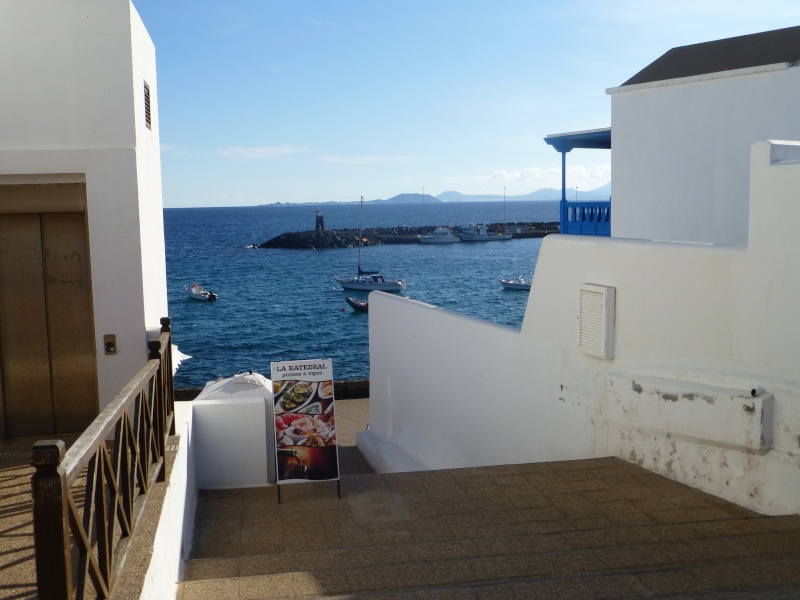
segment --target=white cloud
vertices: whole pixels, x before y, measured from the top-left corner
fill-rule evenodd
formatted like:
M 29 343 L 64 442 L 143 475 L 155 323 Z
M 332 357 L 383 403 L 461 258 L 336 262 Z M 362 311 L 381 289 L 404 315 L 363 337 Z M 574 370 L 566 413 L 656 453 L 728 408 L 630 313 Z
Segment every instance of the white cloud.
M 336 164 L 359 165 L 364 165 L 390 163 L 407 162 L 415 160 L 413 156 L 394 155 L 380 156 L 352 156 L 330 155 L 326 155 L 321 157 L 323 162 Z
M 235 146 L 224 148 L 219 151 L 219 155 L 232 160 L 253 161 L 268 159 L 284 156 L 302 153 L 308 150 L 301 146 L 285 145 L 280 146 L 261 146 L 255 147 Z
M 497 170 L 488 175 L 478 176 L 478 180 L 487 183 L 519 184 L 533 190 L 541 188 L 561 189 L 561 168 L 542 169 L 534 166 L 522 169 L 516 170 Z M 598 188 L 609 182 L 611 177 L 610 164 L 600 164 L 588 166 L 568 166 L 566 174 L 566 186 L 571 189 L 575 188 L 587 190 Z

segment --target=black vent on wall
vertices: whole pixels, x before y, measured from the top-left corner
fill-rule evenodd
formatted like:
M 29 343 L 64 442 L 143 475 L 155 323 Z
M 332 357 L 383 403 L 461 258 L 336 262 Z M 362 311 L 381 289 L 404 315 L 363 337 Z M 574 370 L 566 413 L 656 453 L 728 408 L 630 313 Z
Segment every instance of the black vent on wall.
M 147 129 L 151 129 L 151 113 L 150 94 L 150 90 L 149 86 L 145 81 L 144 86 L 144 92 L 145 114 L 145 121 Z

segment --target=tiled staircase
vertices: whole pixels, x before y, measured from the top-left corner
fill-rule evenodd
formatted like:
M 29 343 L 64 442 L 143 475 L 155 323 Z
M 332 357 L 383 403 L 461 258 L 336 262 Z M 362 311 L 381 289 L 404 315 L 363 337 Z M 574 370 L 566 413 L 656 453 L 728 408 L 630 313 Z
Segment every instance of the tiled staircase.
M 178 594 L 179 599 L 410 598 L 417 600 L 547 598 L 788 598 L 800 593 L 800 517 L 764 518 L 615 458 L 595 460 L 397 474 L 345 476 L 341 482 L 341 499 L 335 482 L 282 486 L 280 505 L 275 487 L 245 490 L 202 492 L 197 514 L 194 549 Z

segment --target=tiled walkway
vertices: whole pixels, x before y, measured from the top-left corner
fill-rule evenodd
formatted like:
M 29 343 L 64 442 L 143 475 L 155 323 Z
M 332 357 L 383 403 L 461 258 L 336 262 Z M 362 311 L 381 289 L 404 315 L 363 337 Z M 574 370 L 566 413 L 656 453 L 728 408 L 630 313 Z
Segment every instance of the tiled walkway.
M 800 598 L 800 517 L 766 518 L 614 458 L 591 460 L 384 475 L 359 475 L 343 478 L 341 500 L 333 483 L 284 486 L 280 505 L 273 489 L 203 492 L 197 517 L 194 556 L 181 591 L 181 600 L 280 598 L 407 598 L 411 599 L 648 598 Z
M 194 557 L 179 593 L 182 600 L 214 599 L 299 598 L 452 600 L 644 598 L 674 598 L 706 600 L 800 599 L 800 516 L 765 518 L 617 459 L 606 459 L 400 474 L 374 475 L 354 447 L 354 433 L 366 425 L 368 401 L 349 400 L 336 403 L 342 466 L 341 499 L 337 499 L 335 483 L 285 486 L 280 505 L 274 488 L 202 492 L 197 518 Z M 30 470 L 28 456 L 10 457 L 9 452 L 28 452 L 34 440 L 16 440 L 0 444 L 0 505 L 0 598 L 35 598 L 35 585 L 30 514 Z

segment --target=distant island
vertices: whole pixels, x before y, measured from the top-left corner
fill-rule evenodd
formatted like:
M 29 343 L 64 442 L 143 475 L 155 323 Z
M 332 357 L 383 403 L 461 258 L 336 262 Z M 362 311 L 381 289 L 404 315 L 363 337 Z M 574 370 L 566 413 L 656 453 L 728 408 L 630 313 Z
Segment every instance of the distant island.
M 445 191 L 436 196 L 424 194 L 424 203 L 449 203 L 495 201 L 501 201 L 505 198 L 502 194 L 486 195 L 470 195 L 455 191 Z M 506 196 L 505 200 L 510 202 L 519 201 L 557 201 L 561 199 L 561 190 L 550 188 L 543 188 L 524 195 Z M 586 201 L 593 200 L 609 200 L 611 192 L 611 184 L 609 183 L 596 189 L 584 191 L 572 189 L 567 190 L 569 200 L 577 199 Z M 388 199 L 381 199 L 365 200 L 364 203 L 393 204 L 423 204 L 423 193 L 403 193 Z M 351 204 L 358 203 L 358 201 L 325 201 L 321 202 L 305 202 L 301 203 L 281 202 L 266 204 L 261 206 L 336 204 Z

